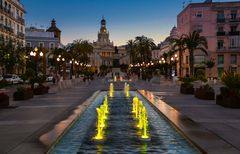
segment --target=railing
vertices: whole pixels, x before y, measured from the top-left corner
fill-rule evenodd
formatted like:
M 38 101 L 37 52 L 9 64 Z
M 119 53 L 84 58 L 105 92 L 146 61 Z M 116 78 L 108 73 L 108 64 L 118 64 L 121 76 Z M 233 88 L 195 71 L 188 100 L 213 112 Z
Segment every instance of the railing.
M 224 23 L 225 22 L 225 18 L 217 18 L 217 23 Z
M 217 32 L 216 35 L 219 36 L 225 36 L 226 34 L 226 32 Z
M 240 47 L 231 47 L 230 45 L 229 50 L 233 51 L 238 50 L 240 50 Z
M 6 26 L 4 26 L 5 30 L 11 33 L 15 33 L 14 32 L 13 28 Z
M 18 37 L 23 39 L 25 37 L 24 33 L 20 32 L 17 32 L 17 35 Z
M 19 21 L 23 24 L 25 23 L 25 21 L 22 17 L 18 16 L 17 19 Z
M 230 22 L 240 22 L 240 18 L 232 18 L 228 19 L 229 21 Z
M 228 35 L 232 36 L 236 35 L 240 35 L 240 32 L 238 31 L 233 31 L 228 33 L 230 34 Z
M 226 47 L 217 47 L 217 51 L 225 51 L 226 49 Z

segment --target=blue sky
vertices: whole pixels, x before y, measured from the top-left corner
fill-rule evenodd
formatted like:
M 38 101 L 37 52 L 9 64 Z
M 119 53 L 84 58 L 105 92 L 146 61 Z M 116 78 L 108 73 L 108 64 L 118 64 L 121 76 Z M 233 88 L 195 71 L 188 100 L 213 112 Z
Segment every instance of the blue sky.
M 107 22 L 107 27 L 110 33 L 110 40 L 114 42 L 115 45 L 123 45 L 130 39 L 134 39 L 136 36 L 143 35 L 154 39 L 155 43 L 158 43 L 168 36 L 171 29 L 176 23 L 176 15 L 182 10 L 183 2 L 187 4 L 190 0 L 21 0 L 22 4 L 24 5 L 27 12 L 26 15 L 26 26 L 35 26 L 39 28 L 45 28 L 49 26 L 52 18 L 55 18 L 57 22 L 57 26 L 62 30 L 62 43 L 66 44 L 76 39 L 83 39 L 91 41 L 96 40 L 98 31 L 99 31 L 101 18 L 104 16 Z M 205 0 L 192 0 L 192 2 L 202 2 Z M 220 1 L 222 0 L 215 0 Z

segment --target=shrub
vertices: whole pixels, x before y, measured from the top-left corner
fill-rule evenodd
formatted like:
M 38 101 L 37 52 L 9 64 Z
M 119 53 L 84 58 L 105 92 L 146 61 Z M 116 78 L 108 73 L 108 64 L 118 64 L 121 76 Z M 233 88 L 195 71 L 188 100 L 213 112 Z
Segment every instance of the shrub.
M 8 82 L 4 79 L 0 81 L 0 88 L 4 88 L 4 87 L 8 86 Z
M 207 84 L 207 85 L 200 86 L 200 87 L 196 89 L 194 94 L 196 98 L 207 100 L 214 100 L 215 98 L 215 94 L 214 89 Z
M 14 92 L 13 97 L 13 98 L 15 101 L 20 100 L 26 100 L 32 98 L 33 98 L 33 92 L 30 88 L 18 87 L 16 92 Z
M 40 85 L 36 88 L 34 88 L 34 94 L 37 95 L 47 94 L 49 89 L 50 88 L 42 85 Z
M 227 71 L 225 71 L 221 79 L 224 85 L 228 88 L 229 88 L 230 91 L 233 91 L 239 94 L 240 88 L 240 75 L 233 72 Z
M 207 78 L 205 74 L 205 71 L 202 69 L 198 69 L 195 75 L 195 79 L 197 80 L 201 80 L 203 82 L 207 82 Z
M 0 109 L 1 107 L 5 107 L 9 106 L 9 96 L 4 93 L 0 93 Z

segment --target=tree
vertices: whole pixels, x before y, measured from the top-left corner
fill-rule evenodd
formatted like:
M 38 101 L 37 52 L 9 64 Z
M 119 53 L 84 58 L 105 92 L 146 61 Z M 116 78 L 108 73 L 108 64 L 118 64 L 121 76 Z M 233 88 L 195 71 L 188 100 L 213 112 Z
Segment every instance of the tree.
M 133 40 L 129 40 L 127 43 L 127 51 L 130 56 L 130 63 L 134 65 L 135 64 L 137 63 L 137 58 L 136 45 Z
M 183 35 L 185 36 L 184 40 L 186 45 L 187 50 L 188 48 L 190 59 L 190 75 L 193 76 L 194 74 L 194 52 L 197 50 L 199 50 L 203 52 L 207 55 L 208 55 L 207 50 L 206 50 L 208 47 L 206 38 L 204 36 L 200 36 L 199 32 L 195 31 L 191 32 L 193 33 L 189 33 L 189 35 Z
M 145 37 L 146 36 L 137 36 L 135 39 L 134 43 L 136 44 L 137 55 L 140 57 L 138 58 L 140 63 L 144 62 L 146 63 L 150 62 L 151 58 L 151 49 L 155 47 L 156 45 L 154 43 L 153 39 Z
M 174 52 L 178 52 L 179 54 L 179 75 L 181 78 L 182 74 L 182 63 L 183 53 L 185 50 L 186 49 L 185 40 L 182 35 L 180 38 L 175 38 L 171 40 L 171 41 L 173 45 L 172 50 L 173 48 Z

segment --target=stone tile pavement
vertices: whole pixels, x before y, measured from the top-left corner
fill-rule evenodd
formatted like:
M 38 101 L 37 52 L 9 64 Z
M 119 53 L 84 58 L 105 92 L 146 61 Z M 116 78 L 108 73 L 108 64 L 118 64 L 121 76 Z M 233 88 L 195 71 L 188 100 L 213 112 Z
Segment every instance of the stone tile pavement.
M 179 111 L 183 114 L 190 118 L 195 122 L 201 125 L 230 144 L 240 152 L 240 109 L 231 109 L 216 105 L 215 101 L 209 101 L 197 99 L 192 95 L 186 95 L 180 94 L 180 87 L 177 85 L 169 81 L 164 82 L 163 80 L 160 84 L 155 84 L 148 82 L 138 80 L 133 85 L 138 89 L 145 89 L 154 92 L 155 95 L 162 98 L 165 102 Z M 219 87 L 222 85 L 214 85 L 214 89 L 217 90 L 217 94 L 219 91 Z
M 46 151 L 46 147 L 42 146 L 39 142 L 39 136 L 40 136 L 53 128 L 56 123 L 66 118 L 73 110 L 77 106 L 82 103 L 88 98 L 96 91 L 102 89 L 106 89 L 107 84 L 103 82 L 102 78 L 98 78 L 93 81 L 84 83 L 85 82 L 81 82 L 74 87 L 58 91 L 56 87 L 52 87 L 53 89 L 50 94 L 39 96 L 34 96 L 34 98 L 29 100 L 16 102 L 10 101 L 11 105 L 19 106 L 16 108 L 4 109 L 0 109 L 0 154 L 10 153 L 11 154 L 23 154 L 30 153 L 34 154 L 43 153 Z

